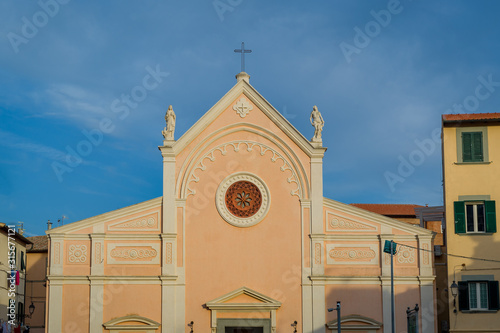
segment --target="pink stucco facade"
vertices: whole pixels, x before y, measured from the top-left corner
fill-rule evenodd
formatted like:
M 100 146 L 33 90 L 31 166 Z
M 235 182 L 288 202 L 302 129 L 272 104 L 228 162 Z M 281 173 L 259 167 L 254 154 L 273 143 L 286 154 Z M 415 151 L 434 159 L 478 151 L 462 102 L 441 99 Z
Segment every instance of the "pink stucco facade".
M 236 85 L 178 140 L 164 140 L 160 150 L 163 157 L 164 179 L 162 197 L 50 230 L 47 332 L 189 332 L 188 323 L 193 322 L 195 332 L 226 332 L 227 327 L 262 327 L 263 332 L 292 332 L 295 320 L 298 332 L 311 333 L 330 332 L 336 315 L 326 310 L 342 301 L 342 325 L 354 332 L 390 332 L 390 257 L 382 252 L 384 241 L 392 239 L 402 246 L 395 258 L 396 322 L 397 332 L 406 331 L 406 308 L 419 304 L 427 313 L 421 319 L 421 328 L 434 333 L 435 327 L 433 255 L 415 248 L 433 249 L 433 234 L 429 231 L 328 199 L 323 198 L 323 156 L 326 150 L 320 142 L 310 142 L 289 123 L 250 85 L 248 76 L 240 74 Z M 228 204 L 230 188 L 237 185 L 250 187 L 252 197 L 239 188 L 237 201 L 241 216 Z M 240 196 L 255 210 L 247 214 Z

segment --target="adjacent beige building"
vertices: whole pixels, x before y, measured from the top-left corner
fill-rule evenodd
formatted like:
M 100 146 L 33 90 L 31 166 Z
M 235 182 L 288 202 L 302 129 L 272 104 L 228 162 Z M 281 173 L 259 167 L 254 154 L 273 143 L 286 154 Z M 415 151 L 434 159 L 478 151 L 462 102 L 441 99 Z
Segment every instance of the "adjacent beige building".
M 48 237 L 44 235 L 42 236 L 36 236 L 28 238 L 33 244 L 27 248 L 26 284 L 26 292 L 25 296 L 26 304 L 32 304 L 35 306 L 35 310 L 32 315 L 26 318 L 26 325 L 30 326 L 30 333 L 41 333 L 45 332 L 46 301 L 46 292 L 47 294 L 46 282 L 48 258 Z
M 489 113 L 485 114 L 455 114 L 443 115 L 442 120 L 444 192 L 448 253 L 457 256 L 448 256 L 448 280 L 452 282 L 449 294 L 450 322 L 450 332 L 500 332 L 499 295 L 500 265 L 500 235 L 498 230 L 496 213 L 499 209 L 500 195 L 500 113 Z

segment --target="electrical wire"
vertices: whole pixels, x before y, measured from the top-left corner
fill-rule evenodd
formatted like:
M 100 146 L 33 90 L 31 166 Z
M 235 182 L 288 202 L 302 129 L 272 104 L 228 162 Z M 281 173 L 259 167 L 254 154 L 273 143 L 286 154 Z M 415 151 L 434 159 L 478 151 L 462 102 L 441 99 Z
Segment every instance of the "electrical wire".
M 465 256 L 452 254 L 443 252 L 442 254 L 446 256 L 454 257 L 472 260 L 476 260 L 490 262 L 500 263 L 500 260 L 491 259 L 479 258 Z M 434 254 L 434 251 L 420 248 L 409 245 L 403 244 L 399 244 L 395 242 L 393 242 L 397 245 L 398 245 L 419 250 L 420 251 L 422 251 L 432 253 Z

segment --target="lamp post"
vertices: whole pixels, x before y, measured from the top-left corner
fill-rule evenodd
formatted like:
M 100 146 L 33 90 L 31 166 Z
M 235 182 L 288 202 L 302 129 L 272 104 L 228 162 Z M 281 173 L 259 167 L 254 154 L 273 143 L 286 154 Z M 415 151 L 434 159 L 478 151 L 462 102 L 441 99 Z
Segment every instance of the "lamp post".
M 454 308 L 453 312 L 456 313 L 457 313 L 456 304 L 456 297 L 458 294 L 458 290 L 459 288 L 455 281 L 456 280 L 454 280 L 450 287 L 452 295 L 454 299 L 453 300 L 453 304 Z
M 341 307 L 341 302 L 339 301 L 337 301 L 337 307 L 335 308 L 328 308 L 328 312 L 333 312 L 331 311 L 336 310 L 337 312 L 337 329 L 338 333 L 341 333 L 341 311 L 340 313 Z

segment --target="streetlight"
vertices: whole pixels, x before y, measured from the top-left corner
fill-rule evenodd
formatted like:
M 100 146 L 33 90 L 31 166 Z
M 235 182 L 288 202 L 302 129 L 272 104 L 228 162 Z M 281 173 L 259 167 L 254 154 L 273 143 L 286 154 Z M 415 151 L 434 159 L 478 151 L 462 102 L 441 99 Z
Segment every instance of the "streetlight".
M 339 301 L 337 301 L 337 307 L 335 308 L 328 308 L 328 312 L 333 312 L 331 311 L 336 310 L 337 312 L 337 327 L 338 333 L 341 333 L 341 316 L 340 312 L 341 308 L 341 302 Z
M 455 313 L 457 312 L 456 305 L 456 296 L 457 298 L 459 288 L 455 281 L 456 280 L 454 280 L 450 287 L 452 295 L 454 299 L 453 300 L 453 304 L 454 308 L 453 312 Z
M 32 301 L 29 307 L 29 317 L 30 319 L 33 313 L 34 313 L 35 307 L 34 303 Z

